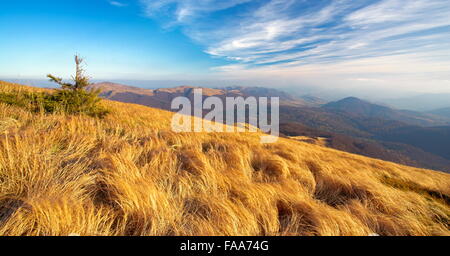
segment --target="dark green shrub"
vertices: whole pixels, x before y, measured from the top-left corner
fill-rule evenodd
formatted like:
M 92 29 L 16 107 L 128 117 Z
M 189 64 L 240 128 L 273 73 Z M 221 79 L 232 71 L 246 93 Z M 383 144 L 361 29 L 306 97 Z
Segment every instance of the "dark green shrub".
M 105 116 L 108 112 L 108 110 L 99 104 L 100 99 L 98 96 L 99 92 L 95 91 L 77 90 L 59 90 L 52 94 L 45 95 L 41 101 L 42 106 L 45 112 L 61 112 L 71 114 L 86 114 L 90 116 L 101 117 Z
M 19 93 L 8 92 L 8 93 L 1 92 L 0 95 L 0 101 L 9 105 L 15 105 L 21 107 L 27 107 L 30 103 L 27 98 Z
M 84 72 L 81 66 L 83 60 L 77 56 L 75 56 L 76 68 L 76 74 L 73 78 L 74 84 L 63 82 L 61 78 L 49 75 L 50 80 L 61 85 L 61 88 L 52 93 L 40 92 L 25 92 L 21 91 L 9 92 L 0 92 L 0 102 L 25 108 L 34 112 L 57 113 L 80 114 L 85 114 L 96 117 L 103 117 L 110 112 L 99 103 L 101 99 L 98 96 L 100 92 L 99 90 L 88 90 L 86 89 L 89 84 L 89 78 L 83 74 Z
M 57 113 L 80 114 L 84 114 L 95 117 L 103 117 L 110 112 L 104 107 L 99 104 L 100 99 L 98 96 L 98 92 L 94 91 L 88 91 L 82 90 L 78 91 L 64 90 L 58 90 L 54 93 L 36 92 L 32 93 L 28 92 L 0 92 L 0 102 L 24 108 L 33 112 Z

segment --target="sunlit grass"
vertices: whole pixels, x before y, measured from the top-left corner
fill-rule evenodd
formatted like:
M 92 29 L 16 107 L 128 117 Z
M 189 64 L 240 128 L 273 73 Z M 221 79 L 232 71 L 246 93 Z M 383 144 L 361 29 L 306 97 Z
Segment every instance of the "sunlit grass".
M 450 194 L 450 175 L 367 158 L 293 140 L 281 139 L 276 144 L 260 144 L 260 133 L 173 133 L 169 127 L 172 113 L 137 105 L 103 101 L 111 113 L 102 119 L 79 115 L 32 113 L 21 108 L 0 103 L 0 235 L 67 235 L 71 234 L 90 235 L 368 235 L 374 233 L 382 235 L 449 235 L 450 209 L 448 198 Z M 17 90 L 40 90 L 1 82 L 0 91 Z

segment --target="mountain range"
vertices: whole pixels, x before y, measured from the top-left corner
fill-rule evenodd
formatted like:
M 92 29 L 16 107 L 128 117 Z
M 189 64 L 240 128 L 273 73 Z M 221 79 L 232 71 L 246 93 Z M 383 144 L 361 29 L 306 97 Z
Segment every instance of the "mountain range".
M 437 109 L 429 111 L 428 112 L 428 113 L 441 116 L 443 117 L 450 118 L 450 107 L 446 108 Z
M 325 145 L 340 150 L 404 164 L 444 171 L 450 171 L 450 117 L 440 114 L 396 109 L 373 103 L 354 97 L 349 97 L 333 102 L 326 102 L 314 96 L 295 96 L 275 89 L 255 87 L 228 87 L 224 88 L 202 88 L 204 96 L 215 96 L 220 98 L 241 96 L 246 97 L 251 96 L 280 97 L 280 133 L 289 136 L 306 136 L 312 138 L 325 137 Z M 172 99 L 179 96 L 193 97 L 193 89 L 201 87 L 183 86 L 173 88 L 151 89 L 146 89 L 111 83 L 98 83 L 90 87 L 102 90 L 101 96 L 107 99 L 130 103 L 134 103 L 162 109 L 169 110 Z
M 450 93 L 430 93 L 426 94 L 421 94 L 419 95 L 400 98 L 388 99 L 383 99 L 382 102 L 387 105 L 402 109 L 408 109 L 418 111 L 432 111 L 437 109 L 448 108 L 450 107 Z

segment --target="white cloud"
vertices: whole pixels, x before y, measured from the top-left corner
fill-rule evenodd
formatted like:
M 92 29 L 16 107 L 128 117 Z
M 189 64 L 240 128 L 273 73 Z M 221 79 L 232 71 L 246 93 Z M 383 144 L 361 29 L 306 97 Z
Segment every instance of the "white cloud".
M 227 1 L 219 0 L 221 1 L 213 0 L 140 0 L 145 5 L 146 9 L 146 14 L 152 17 L 156 16 L 161 15 L 161 12 L 172 16 L 179 22 L 186 22 L 190 18 L 194 18 L 205 13 L 208 13 L 230 8 L 237 5 L 247 2 L 252 0 L 225 0 Z
M 320 73 L 325 67 L 333 71 L 332 77 L 339 76 L 339 72 L 349 75 L 344 81 L 365 82 L 384 81 L 388 78 L 392 79 L 396 74 L 407 79 L 412 70 L 425 77 L 450 70 L 439 65 L 450 65 L 450 56 L 446 50 L 450 48 L 450 5 L 448 0 L 389 0 L 367 1 L 339 0 L 330 1 L 314 0 L 269 0 L 263 1 L 241 0 L 220 1 L 214 0 L 141 0 L 145 5 L 148 16 L 155 18 L 162 13 L 169 21 L 182 27 L 187 35 L 204 46 L 207 53 L 217 57 L 222 57 L 237 63 L 211 69 L 220 72 L 251 76 L 255 74 L 270 74 L 274 76 L 295 77 L 307 72 Z M 214 20 L 216 12 L 232 8 L 239 5 L 246 5 L 245 12 L 236 11 L 218 21 Z M 385 77 L 375 78 L 358 75 L 374 74 Z M 437 52 L 444 54 L 437 59 L 434 54 Z
M 126 7 L 127 5 L 127 4 L 117 1 L 109 1 L 110 4 L 117 7 Z

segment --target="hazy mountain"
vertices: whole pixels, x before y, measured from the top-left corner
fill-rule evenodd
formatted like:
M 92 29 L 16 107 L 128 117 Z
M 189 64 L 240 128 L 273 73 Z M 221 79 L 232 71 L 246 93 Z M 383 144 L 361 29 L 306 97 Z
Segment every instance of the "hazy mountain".
M 386 99 L 381 100 L 382 102 L 394 107 L 401 109 L 405 109 L 419 111 L 430 111 L 436 109 L 446 108 L 450 107 L 450 93 L 442 93 L 440 94 L 423 94 L 415 96 L 407 97 L 404 98 Z
M 450 126 L 434 127 L 424 127 L 411 126 L 407 127 L 401 127 L 385 132 L 378 133 L 376 137 L 382 140 L 404 143 L 420 148 L 423 150 L 445 158 L 450 159 Z
M 301 99 L 308 103 L 309 106 L 317 107 L 323 105 L 327 103 L 328 101 L 325 100 L 319 97 L 318 97 L 311 95 L 303 95 L 299 97 L 301 98 Z
M 344 99 L 326 104 L 322 107 L 331 110 L 335 110 L 344 112 L 362 117 L 374 118 L 386 120 L 393 120 L 402 122 L 413 125 L 424 126 L 433 126 L 446 125 L 450 124 L 450 118 L 443 117 L 431 114 L 405 110 L 399 110 L 380 105 L 375 104 L 353 97 L 349 97 Z
M 285 92 L 276 89 L 261 87 L 242 87 L 228 87 L 221 89 L 217 89 L 222 91 L 227 96 L 241 95 L 245 97 L 251 96 L 256 97 L 279 97 L 280 104 L 284 105 L 299 106 L 304 106 L 309 105 L 312 99 L 305 99 L 301 97 L 297 97 Z
M 330 146 L 341 150 L 406 164 L 442 170 L 450 170 L 450 135 L 447 131 L 450 127 L 429 127 L 413 126 L 409 123 L 417 123 L 418 118 L 424 117 L 422 113 L 393 110 L 382 106 L 378 106 L 355 99 L 347 99 L 340 103 L 317 108 L 280 107 L 280 119 L 284 122 L 296 122 L 315 129 L 332 133 Z M 426 123 L 421 120 L 420 124 L 438 124 L 432 119 Z M 356 149 L 354 145 L 365 145 Z M 285 127 L 281 127 L 281 131 L 285 132 Z
M 443 117 L 450 118 L 450 107 L 446 108 L 437 109 L 429 111 L 428 112 L 428 113 L 441 116 Z
M 450 159 L 427 152 L 417 147 L 404 143 L 380 141 L 360 138 L 356 138 L 349 136 L 320 130 L 297 123 L 280 123 L 280 131 L 285 135 L 296 138 L 299 136 L 305 137 L 301 141 L 322 145 L 343 151 L 399 163 L 411 166 L 422 167 L 450 172 Z M 399 141 L 404 141 L 404 137 L 400 137 Z M 438 152 L 445 152 L 443 150 Z
M 450 154 L 450 143 L 442 143 L 450 139 L 450 134 L 445 134 L 445 128 L 436 129 L 430 126 L 440 126 L 447 124 L 448 118 L 426 113 L 393 109 L 385 106 L 375 104 L 353 97 L 349 97 L 338 101 L 325 104 L 319 104 L 320 100 L 314 97 L 302 98 L 274 89 L 255 87 L 228 87 L 220 89 L 202 88 L 205 96 L 215 96 L 220 98 L 241 96 L 246 97 L 251 96 L 280 97 L 280 122 L 289 125 L 281 125 L 280 130 L 283 134 L 300 136 L 303 132 L 304 136 L 317 137 L 321 134 L 325 137 L 326 146 L 349 152 L 409 165 L 447 171 L 450 170 Z M 145 89 L 111 83 L 100 83 L 91 86 L 102 90 L 101 96 L 113 100 L 144 105 L 169 110 L 172 99 L 180 95 L 193 99 L 193 89 L 201 87 L 181 86 L 173 88 L 151 89 Z
M 197 88 L 201 88 L 204 96 L 215 96 L 223 99 L 226 97 L 239 97 L 237 96 L 247 97 L 251 96 L 258 97 L 279 97 L 281 105 L 294 106 L 305 106 L 309 104 L 307 101 L 284 92 L 274 89 L 259 87 L 237 87 L 215 88 L 210 88 L 190 86 L 180 86 L 172 88 L 149 89 L 145 89 L 124 85 L 107 82 L 100 83 L 94 84 L 90 88 L 99 89 L 102 91 L 101 96 L 108 99 L 124 102 L 133 103 L 170 110 L 171 101 L 178 96 L 184 96 L 193 99 L 193 89 Z
M 93 84 L 90 88 L 99 89 L 103 92 L 99 95 L 105 98 L 122 102 L 139 104 L 147 106 L 169 110 L 171 109 L 171 101 L 178 96 L 192 97 L 194 87 L 190 86 L 181 86 L 173 88 L 149 89 L 145 89 L 124 85 L 106 82 Z M 220 96 L 225 95 L 226 91 L 207 88 L 203 88 L 203 94 L 209 96 Z

